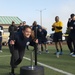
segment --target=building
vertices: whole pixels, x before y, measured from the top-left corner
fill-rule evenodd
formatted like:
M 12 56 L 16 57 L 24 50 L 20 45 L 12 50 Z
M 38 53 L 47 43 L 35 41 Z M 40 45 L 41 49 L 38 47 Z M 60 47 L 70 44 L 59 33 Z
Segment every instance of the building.
M 3 37 L 3 42 L 7 42 L 9 37 L 8 27 L 11 25 L 12 21 L 14 21 L 16 26 L 18 26 L 22 21 L 22 20 L 15 16 L 0 16 L 0 25 L 2 25 L 4 30 Z

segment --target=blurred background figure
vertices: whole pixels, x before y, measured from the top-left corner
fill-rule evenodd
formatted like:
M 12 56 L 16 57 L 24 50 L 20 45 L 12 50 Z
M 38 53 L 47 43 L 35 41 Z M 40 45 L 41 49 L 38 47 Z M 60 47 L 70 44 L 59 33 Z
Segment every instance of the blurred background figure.
M 41 41 L 41 34 L 40 34 L 42 30 L 42 27 L 40 25 L 39 26 L 35 20 L 32 25 L 32 31 L 34 31 L 35 38 L 38 39 L 38 49 L 37 53 L 40 54 L 41 54 L 41 46 L 42 42 Z
M 47 40 L 46 35 L 47 37 L 47 33 L 46 29 L 42 29 L 41 36 L 42 34 L 41 38 L 43 39 L 41 39 L 42 43 L 41 45 L 42 49 L 41 50 L 43 51 L 45 47 L 46 54 L 47 53 L 49 53 L 48 49 Z
M 23 26 L 27 25 L 26 24 L 26 21 L 23 21 Z
M 75 57 L 75 14 L 74 16 L 73 14 L 72 19 L 68 27 L 70 28 L 70 30 L 68 38 L 68 43 L 70 47 L 71 45 L 72 41 L 73 43 L 73 48 L 72 46 L 73 52 L 71 52 L 72 57 Z
M 2 52 L 2 36 L 3 30 L 3 26 L 0 25 L 0 52 Z
M 70 36 L 68 36 L 66 40 L 67 40 L 67 45 L 70 51 L 70 55 L 74 54 L 73 53 L 73 49 L 74 50 L 72 46 L 73 46 L 73 41 L 70 39 L 69 38 Z M 73 19 L 74 15 L 75 14 L 71 14 L 69 20 L 68 18 L 67 28 L 67 32 L 65 32 L 69 35 L 71 30 L 70 28 L 72 19 Z
M 10 34 L 9 37 L 9 38 L 13 38 L 15 36 L 13 36 L 16 31 L 17 33 L 17 26 L 16 26 L 14 21 L 11 22 L 13 23 L 9 26 L 8 30 Z

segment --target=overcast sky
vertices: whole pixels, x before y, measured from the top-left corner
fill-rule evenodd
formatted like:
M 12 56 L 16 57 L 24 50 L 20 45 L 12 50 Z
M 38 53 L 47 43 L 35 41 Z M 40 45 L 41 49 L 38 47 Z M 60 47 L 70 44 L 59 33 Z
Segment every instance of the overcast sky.
M 32 25 L 33 21 L 37 21 L 39 25 L 40 23 L 40 10 L 42 10 L 42 20 L 42 25 L 47 28 L 48 33 L 52 33 L 51 29 L 51 25 L 53 24 L 55 20 L 54 21 L 55 16 L 59 16 L 61 21 L 62 21 L 64 25 L 63 30 L 63 34 L 66 30 L 66 24 L 69 17 L 71 13 L 75 13 L 75 0 L 0 0 L 0 16 L 18 16 L 22 21 L 26 21 L 28 23 L 26 24 Z M 46 8 L 46 10 L 43 10 L 44 9 Z

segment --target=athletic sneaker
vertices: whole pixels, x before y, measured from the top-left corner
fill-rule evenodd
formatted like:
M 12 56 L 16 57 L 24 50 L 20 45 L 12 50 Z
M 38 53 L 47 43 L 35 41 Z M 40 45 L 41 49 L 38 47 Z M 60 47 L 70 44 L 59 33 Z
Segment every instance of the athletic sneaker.
M 46 53 L 49 53 L 48 49 L 47 51 L 46 49 Z
M 73 54 L 72 57 L 75 57 L 75 54 Z
M 59 55 L 62 55 L 63 53 L 64 52 L 60 52 Z
M 38 51 L 37 54 L 41 54 L 41 51 Z
M 56 52 L 53 54 L 58 55 L 56 54 L 60 52 Z
M 0 50 L 1 53 L 3 51 L 1 50 Z
M 59 58 L 59 54 L 61 53 L 57 52 L 56 54 L 57 58 Z
M 70 55 L 73 55 L 73 52 L 71 52 Z

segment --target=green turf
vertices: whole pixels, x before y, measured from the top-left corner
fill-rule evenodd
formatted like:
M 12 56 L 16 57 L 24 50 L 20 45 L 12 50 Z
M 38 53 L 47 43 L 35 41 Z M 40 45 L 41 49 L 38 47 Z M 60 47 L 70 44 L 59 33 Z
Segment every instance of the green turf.
M 49 52 L 51 53 L 47 54 L 46 55 L 45 51 L 41 53 L 43 54 L 39 55 L 38 56 L 38 62 L 44 63 L 45 64 L 59 69 L 70 73 L 75 74 L 75 58 L 74 58 L 69 55 L 69 51 L 66 45 L 63 45 L 63 55 L 61 55 L 58 59 L 55 54 L 54 56 L 55 49 L 54 45 L 50 45 L 49 48 Z M 0 75 L 8 75 L 8 74 L 10 71 L 10 56 L 1 57 L 2 56 L 6 55 L 10 55 L 10 53 L 8 47 L 3 47 L 3 52 L 1 53 L 0 54 Z M 16 75 L 19 75 L 20 73 L 20 68 L 21 66 L 25 66 L 30 65 L 30 61 L 29 61 L 25 59 L 22 61 L 22 62 L 15 70 Z M 44 67 L 45 72 L 44 70 L 45 74 L 46 75 L 65 75 L 61 73 L 60 73 L 48 68 Z M 33 49 L 31 46 L 29 52 L 27 49 L 25 55 L 25 56 L 29 58 L 30 58 L 30 53 L 31 53 Z

